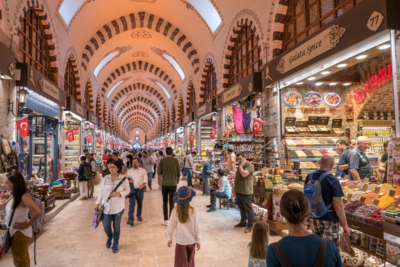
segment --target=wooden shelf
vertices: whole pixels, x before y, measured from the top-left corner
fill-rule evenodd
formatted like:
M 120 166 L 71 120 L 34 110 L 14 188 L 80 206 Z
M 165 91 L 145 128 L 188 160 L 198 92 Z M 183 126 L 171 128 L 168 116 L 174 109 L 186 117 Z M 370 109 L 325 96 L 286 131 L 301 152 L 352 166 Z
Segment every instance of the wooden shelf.
M 266 221 L 268 222 L 270 229 L 275 231 L 288 230 L 288 225 L 287 223 L 279 222 L 271 220 Z
M 384 233 L 388 233 L 389 234 L 397 237 L 400 238 L 400 225 L 394 224 L 389 222 L 383 221 L 383 229 Z
M 382 228 L 380 228 L 364 223 L 348 218 L 347 219 L 346 217 L 349 228 L 356 230 L 380 239 L 384 240 L 384 232 Z
M 359 249 L 367 253 L 368 254 L 378 258 L 384 261 L 385 261 L 385 256 L 382 256 L 378 254 L 376 254 L 376 252 L 371 251 L 365 248 L 360 246 L 361 245 L 356 245 L 352 243 L 351 242 L 351 246 L 355 248 Z

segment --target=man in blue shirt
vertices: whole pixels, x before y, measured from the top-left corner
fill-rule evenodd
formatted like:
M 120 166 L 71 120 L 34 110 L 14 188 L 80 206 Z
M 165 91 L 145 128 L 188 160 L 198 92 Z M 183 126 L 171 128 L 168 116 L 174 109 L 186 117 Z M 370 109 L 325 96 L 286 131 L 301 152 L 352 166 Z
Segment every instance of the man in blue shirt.
M 328 213 L 324 216 L 320 218 L 310 218 L 311 222 L 311 231 L 322 238 L 327 238 L 333 241 L 339 249 L 340 241 L 339 225 L 342 224 L 344 231 L 343 235 L 349 235 L 350 231 L 346 219 L 343 203 L 341 198 L 345 196 L 338 179 L 331 174 L 327 174 L 321 183 L 322 197 L 326 206 L 330 206 Z M 335 160 L 333 156 L 327 154 L 322 156 L 320 163 L 320 169 L 311 173 L 306 177 L 305 184 L 307 184 L 309 180 L 317 180 L 326 172 L 331 172 L 333 168 Z
M 346 175 L 348 175 L 348 169 L 341 170 L 340 167 L 340 165 L 345 165 L 347 160 L 348 155 L 350 151 L 347 147 L 346 141 L 342 139 L 338 139 L 340 140 L 337 140 L 336 145 L 337 150 L 341 151 L 341 154 L 338 162 L 337 165 L 335 176 L 336 177 L 339 179 L 345 178 L 343 177 Z
M 207 205 L 207 208 L 211 208 L 206 212 L 211 212 L 216 211 L 216 199 L 219 198 L 225 198 L 229 199 L 231 196 L 232 190 L 231 192 L 231 187 L 230 183 L 225 175 L 225 170 L 221 169 L 219 169 L 217 173 L 218 173 L 219 178 L 218 183 L 218 190 L 214 190 L 214 189 L 211 190 L 210 201 L 211 205 Z
M 211 167 L 214 163 L 215 161 L 212 157 L 210 160 L 203 165 L 202 174 L 201 174 L 203 181 L 203 195 L 210 195 L 209 184 L 210 184 L 209 179 L 211 175 L 212 173 L 213 175 L 212 167 Z

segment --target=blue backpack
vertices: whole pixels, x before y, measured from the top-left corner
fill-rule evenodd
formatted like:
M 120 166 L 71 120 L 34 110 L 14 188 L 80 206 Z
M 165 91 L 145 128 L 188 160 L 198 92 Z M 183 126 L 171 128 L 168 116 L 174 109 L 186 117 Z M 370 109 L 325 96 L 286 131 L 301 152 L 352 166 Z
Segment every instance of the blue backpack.
M 332 207 L 332 203 L 327 206 L 325 204 L 322 195 L 322 191 L 321 184 L 323 180 L 326 176 L 330 174 L 330 172 L 326 172 L 322 174 L 318 180 L 314 180 L 313 177 L 313 172 L 311 172 L 310 177 L 308 182 L 305 186 L 304 188 L 304 192 L 308 199 L 310 203 L 311 208 L 311 212 L 310 217 L 313 218 L 317 219 L 322 217 L 326 215 L 328 212 L 332 212 L 333 211 L 329 209 Z

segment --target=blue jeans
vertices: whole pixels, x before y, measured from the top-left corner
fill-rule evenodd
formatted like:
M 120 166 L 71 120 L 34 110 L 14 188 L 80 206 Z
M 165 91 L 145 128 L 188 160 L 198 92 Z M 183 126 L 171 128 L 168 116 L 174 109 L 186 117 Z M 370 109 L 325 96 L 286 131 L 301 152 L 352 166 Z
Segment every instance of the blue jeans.
M 142 206 L 144 195 L 144 188 L 141 189 L 137 188 L 135 189 L 135 193 L 131 193 L 129 199 L 129 205 L 128 220 L 130 221 L 134 221 L 134 215 L 136 203 L 137 201 L 138 206 L 137 210 L 136 217 L 141 217 L 142 211 Z
M 151 187 L 152 185 L 152 178 L 153 172 L 149 172 L 148 174 L 147 172 L 148 180 L 148 186 Z
M 209 179 L 211 178 L 204 178 L 203 176 L 203 194 L 210 195 L 210 191 L 209 186 L 210 184 Z
M 184 166 L 181 171 L 182 172 L 182 176 L 185 177 L 186 175 L 186 169 Z
M 212 191 L 210 195 L 210 202 L 212 206 L 212 209 L 216 209 L 216 199 L 219 198 L 229 198 L 229 196 L 227 194 L 223 192 L 219 192 L 215 190 L 212 190 Z
M 120 230 L 122 215 L 124 211 L 123 209 L 120 213 L 114 214 L 104 214 L 103 219 L 103 224 L 104 230 L 106 234 L 109 239 L 114 239 L 113 244 L 118 246 L 120 235 Z M 113 222 L 114 233 L 113 233 L 111 225 L 111 222 Z
M 184 168 L 187 175 L 187 185 L 189 186 L 193 185 L 192 182 L 192 169 L 190 168 Z

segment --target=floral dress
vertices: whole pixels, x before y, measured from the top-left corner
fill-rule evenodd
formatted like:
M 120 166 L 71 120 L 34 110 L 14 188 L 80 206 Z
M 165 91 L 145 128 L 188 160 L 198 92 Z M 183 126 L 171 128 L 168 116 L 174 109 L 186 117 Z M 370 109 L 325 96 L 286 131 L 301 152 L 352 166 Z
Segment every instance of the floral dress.
M 266 265 L 266 261 L 265 257 L 264 259 L 256 259 L 249 255 L 249 258 L 248 267 L 264 267 L 268 266 Z

